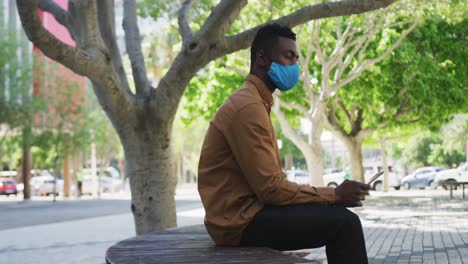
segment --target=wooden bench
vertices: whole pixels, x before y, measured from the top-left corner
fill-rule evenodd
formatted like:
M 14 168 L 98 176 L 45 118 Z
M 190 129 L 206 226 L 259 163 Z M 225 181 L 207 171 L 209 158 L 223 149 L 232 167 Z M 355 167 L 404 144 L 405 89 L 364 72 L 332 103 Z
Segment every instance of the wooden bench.
M 195 225 L 180 228 L 170 229 L 158 232 L 154 232 L 133 237 L 119 242 L 108 249 L 106 253 L 105 260 L 107 264 L 132 264 L 163 263 L 208 263 L 212 264 L 229 263 L 280 263 L 284 264 L 293 263 L 319 263 L 291 255 L 287 255 L 278 251 L 266 248 L 244 247 L 223 247 L 215 246 L 203 225 Z
M 462 195 L 463 201 L 465 198 L 465 185 L 468 185 L 468 182 L 457 182 L 453 184 L 450 182 L 446 184 L 450 185 L 449 186 L 450 194 L 450 199 L 453 199 L 453 189 L 456 188 L 461 185 L 462 187 Z

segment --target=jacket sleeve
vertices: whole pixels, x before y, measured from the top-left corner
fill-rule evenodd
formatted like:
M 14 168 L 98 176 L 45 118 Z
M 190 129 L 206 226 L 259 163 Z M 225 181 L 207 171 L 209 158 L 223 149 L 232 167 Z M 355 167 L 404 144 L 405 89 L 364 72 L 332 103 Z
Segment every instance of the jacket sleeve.
M 225 132 L 228 143 L 237 162 L 251 188 L 257 196 L 264 204 L 279 205 L 312 203 L 333 204 L 335 200 L 335 193 L 333 188 L 323 187 L 313 187 L 309 185 L 300 185 L 287 180 L 275 156 L 276 146 L 273 142 L 271 121 L 264 106 L 260 102 L 248 104 L 234 114 L 229 130 Z

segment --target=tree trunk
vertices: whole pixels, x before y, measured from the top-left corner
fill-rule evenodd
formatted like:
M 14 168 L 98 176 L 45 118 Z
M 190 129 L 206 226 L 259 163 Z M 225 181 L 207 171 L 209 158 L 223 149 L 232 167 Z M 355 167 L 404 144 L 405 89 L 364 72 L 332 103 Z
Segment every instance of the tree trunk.
M 63 197 L 69 197 L 70 195 L 70 186 L 71 182 L 70 169 L 70 155 L 66 155 L 64 158 L 63 171 L 63 193 Z
M 319 121 L 313 125 L 311 132 L 311 136 L 308 148 L 309 151 L 305 151 L 304 154 L 306 161 L 310 178 L 310 184 L 313 186 L 324 186 L 323 177 L 323 160 L 322 153 L 321 136 L 323 129 Z
M 349 157 L 350 167 L 350 171 L 352 179 L 357 181 L 364 182 L 364 175 L 362 161 L 362 140 L 359 140 L 353 137 L 345 138 L 344 142 L 347 147 Z
M 133 135 L 123 138 L 122 142 L 124 147 L 126 162 L 126 174 L 129 178 L 132 197 L 131 209 L 134 216 L 136 232 L 138 234 L 142 234 L 153 231 L 169 228 L 176 226 L 175 189 L 176 179 L 174 175 L 171 143 L 171 128 L 152 128 L 151 119 L 141 120 L 146 123 L 146 128 L 142 130 L 136 131 Z M 160 123 L 155 125 L 168 124 L 166 123 Z
M 384 173 L 383 178 L 383 190 L 384 192 L 388 192 L 388 181 L 389 177 L 388 164 L 388 159 L 387 154 L 386 143 L 385 139 L 381 139 L 380 141 L 382 157 L 382 168 Z
M 296 145 L 298 149 L 302 152 L 306 161 L 309 175 L 309 183 L 313 186 L 323 186 L 323 179 L 322 148 L 320 139 L 323 128 L 321 118 L 311 120 L 312 125 L 311 134 L 308 142 L 296 133 L 290 124 L 287 120 L 283 112 L 279 108 L 279 104 L 277 103 L 273 106 L 273 110 L 280 124 L 282 130 L 284 134 L 292 143 Z
M 23 191 L 23 199 L 28 201 L 31 197 L 30 184 L 29 184 L 31 176 L 31 156 L 30 143 L 31 131 L 29 128 L 25 128 L 24 130 L 23 128 L 23 146 L 22 175 L 24 188 Z
M 82 163 L 81 159 L 82 155 L 81 152 L 77 152 L 74 156 L 73 154 L 72 163 L 72 170 L 73 172 L 71 176 L 71 185 L 72 183 L 74 187 L 75 185 L 75 192 L 71 194 L 74 196 L 78 196 L 78 183 L 77 179 L 78 177 L 78 173 L 80 173 L 82 165 Z
M 294 162 L 293 155 L 291 154 L 286 154 L 284 157 L 284 168 L 285 170 L 289 170 L 294 166 Z
M 175 158 L 176 157 L 174 161 L 175 163 L 175 174 L 177 178 L 177 180 L 176 184 L 180 184 L 183 183 L 183 172 L 182 153 L 179 153 L 175 154 Z
M 468 162 L 468 138 L 465 143 L 465 148 L 466 162 Z

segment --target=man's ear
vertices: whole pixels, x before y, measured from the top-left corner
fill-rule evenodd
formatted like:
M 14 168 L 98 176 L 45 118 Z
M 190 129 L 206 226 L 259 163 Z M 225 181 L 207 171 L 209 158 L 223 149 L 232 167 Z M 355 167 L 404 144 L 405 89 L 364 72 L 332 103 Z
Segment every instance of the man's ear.
M 266 55 L 265 51 L 263 50 L 258 50 L 256 54 L 256 64 L 263 67 L 269 67 L 271 63 L 271 61 Z

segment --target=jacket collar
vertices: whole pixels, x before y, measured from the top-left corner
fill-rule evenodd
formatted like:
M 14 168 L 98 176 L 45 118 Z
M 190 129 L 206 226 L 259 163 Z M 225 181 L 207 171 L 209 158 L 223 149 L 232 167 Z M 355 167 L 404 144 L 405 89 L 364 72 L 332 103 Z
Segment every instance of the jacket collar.
M 271 111 L 272 103 L 273 105 L 273 98 L 272 93 L 270 90 L 263 81 L 254 75 L 253 74 L 249 74 L 246 79 L 246 80 L 254 85 L 258 91 L 269 112 Z

